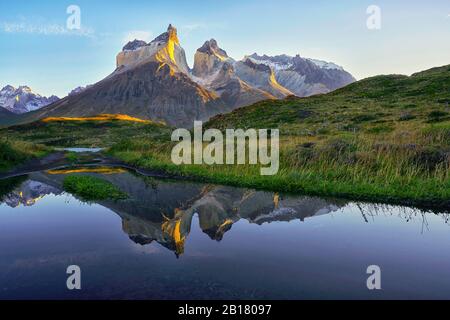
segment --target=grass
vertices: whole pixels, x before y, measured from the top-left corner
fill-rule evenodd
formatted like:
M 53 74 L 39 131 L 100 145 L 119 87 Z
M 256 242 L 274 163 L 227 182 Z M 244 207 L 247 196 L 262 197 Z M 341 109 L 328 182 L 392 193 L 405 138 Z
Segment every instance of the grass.
M 111 183 L 105 180 L 98 178 L 90 176 L 80 175 L 70 175 L 64 178 L 63 184 L 64 190 L 73 194 L 81 198 L 86 201 L 116 200 L 126 199 L 127 195 L 121 191 L 115 186 Z
M 230 185 L 282 192 L 299 193 L 322 196 L 344 197 L 351 199 L 426 206 L 443 207 L 450 205 L 450 180 L 448 176 L 448 168 L 444 170 L 442 165 L 436 165 L 433 150 L 419 157 L 409 150 L 395 151 L 396 148 L 379 146 L 377 152 L 362 152 L 361 148 L 371 148 L 375 145 L 353 145 L 342 140 L 332 140 L 320 147 L 306 147 L 296 148 L 299 144 L 294 140 L 287 139 L 281 142 L 282 148 L 280 170 L 276 176 L 260 176 L 259 166 L 241 165 L 186 165 L 176 166 L 170 162 L 170 144 L 164 146 L 148 143 L 125 141 L 110 149 L 110 154 L 138 167 L 150 168 L 206 182 Z M 426 165 L 432 168 L 426 168 L 419 164 L 413 164 L 413 161 L 428 161 Z M 400 152 L 405 152 L 400 157 Z
M 32 123 L 18 126 L 14 126 L 0 130 L 0 134 L 14 138 L 54 147 L 106 147 L 111 146 L 118 142 L 125 137 L 133 137 L 136 139 L 156 139 L 169 130 L 168 128 L 158 123 L 151 123 L 114 120 L 97 120 L 74 121 L 69 120 L 64 121 L 62 117 L 59 121 L 39 121 Z
M 16 139 L 6 138 L 2 137 L 0 140 L 0 172 L 6 171 L 10 169 L 16 165 L 24 162 L 32 158 L 41 157 L 47 154 L 51 150 L 46 146 Z

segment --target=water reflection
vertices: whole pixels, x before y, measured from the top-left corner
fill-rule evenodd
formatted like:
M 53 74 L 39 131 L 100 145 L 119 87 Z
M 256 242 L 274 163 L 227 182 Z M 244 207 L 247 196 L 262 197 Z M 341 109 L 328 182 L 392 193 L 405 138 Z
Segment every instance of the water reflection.
M 48 194 L 61 195 L 63 179 L 68 174 L 75 174 L 97 176 L 109 181 L 129 195 L 129 199 L 118 201 L 100 201 L 99 204 L 115 212 L 122 220 L 122 229 L 134 243 L 145 245 L 156 242 L 175 253 L 177 257 L 184 253 L 186 240 L 191 230 L 194 215 L 198 215 L 199 228 L 212 239 L 220 242 L 238 220 L 245 219 L 250 223 L 260 225 L 273 222 L 299 220 L 303 221 L 307 218 L 339 212 L 344 207 L 359 214 L 364 221 L 368 223 L 381 216 L 396 216 L 406 222 L 416 219 L 422 219 L 422 233 L 428 229 L 427 212 L 418 209 L 372 204 L 351 203 L 344 201 L 302 196 L 295 196 L 229 187 L 177 181 L 157 180 L 114 168 L 86 168 L 73 170 L 54 170 L 30 174 L 26 179 L 9 180 L 12 190 L 5 188 L 0 196 L 2 203 L 13 208 L 20 206 L 32 206 Z M 448 222 L 448 213 L 440 213 L 444 223 Z

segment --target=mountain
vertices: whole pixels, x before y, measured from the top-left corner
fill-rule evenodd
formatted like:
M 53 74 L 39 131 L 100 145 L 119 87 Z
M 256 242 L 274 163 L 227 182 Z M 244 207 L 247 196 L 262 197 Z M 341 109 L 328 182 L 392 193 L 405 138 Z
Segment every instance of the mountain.
M 352 77 L 346 79 L 343 74 L 348 75 L 341 69 L 333 69 L 335 65 L 330 63 L 314 62 L 295 57 L 286 62 L 289 66 L 285 73 L 281 73 L 275 62 L 269 63 L 255 55 L 247 57 L 241 61 L 234 61 L 218 44 L 214 39 L 207 41 L 197 50 L 192 71 L 187 65 L 185 50 L 181 47 L 176 28 L 169 24 L 168 30 L 149 43 L 137 39 L 126 44 L 116 58 L 116 69 L 104 79 L 93 85 L 76 88 L 66 97 L 46 107 L 18 118 L 16 123 L 32 122 L 47 117 L 87 117 L 102 114 L 125 114 L 136 118 L 149 119 L 166 123 L 171 126 L 192 127 L 194 120 L 206 121 L 215 115 L 229 112 L 233 110 L 259 101 L 280 99 L 293 95 L 305 95 L 326 92 L 351 81 Z M 301 67 L 304 61 L 309 67 Z M 343 82 L 339 77 L 345 78 Z
M 233 109 L 250 104 L 258 101 L 270 99 L 276 99 L 276 97 L 266 91 L 256 88 L 239 78 L 235 70 L 235 61 L 227 55 L 226 51 L 219 47 L 216 40 L 212 39 L 205 42 L 203 46 L 197 50 L 194 60 L 194 67 L 192 71 L 192 76 L 195 81 L 209 90 L 214 92 L 221 97 L 225 104 Z
M 100 114 L 125 114 L 135 117 L 162 121 L 169 125 L 186 126 L 192 126 L 193 119 L 204 120 L 218 113 L 226 111 L 227 107 L 215 93 L 209 91 L 195 82 L 191 79 L 183 48 L 180 45 L 176 28 L 170 25 L 167 31 L 148 43 L 140 41 L 134 41 L 127 44 L 117 56 L 117 68 L 113 73 L 101 81 L 82 90 L 77 94 L 70 95 L 22 120 L 27 121 L 32 121 L 46 117 L 56 117 L 60 116 L 73 117 L 93 116 Z
M 14 116 L 15 114 L 10 111 L 9 110 L 2 107 L 0 107 L 0 119 L 2 118 Z
M 42 96 L 36 93 L 32 92 L 31 88 L 27 86 L 21 86 L 17 88 L 10 85 L 6 85 L 3 89 L 0 90 L 0 106 L 16 114 L 21 114 L 39 109 L 52 103 L 60 99 L 55 96 L 48 97 Z
M 290 91 L 294 94 L 300 97 L 308 96 L 316 94 L 327 93 L 347 85 L 355 81 L 355 78 L 341 67 L 333 63 L 313 59 L 303 58 L 298 55 L 294 57 L 283 55 L 271 57 L 266 55 L 260 56 L 256 53 L 246 58 L 248 66 L 252 63 L 262 66 L 270 67 L 273 71 L 276 82 Z
M 275 76 L 275 72 L 270 66 L 263 64 L 256 63 L 250 59 L 246 59 L 235 64 L 237 74 L 239 78 L 245 81 L 258 89 L 263 90 L 278 98 L 284 98 L 291 95 L 295 94 L 289 90 L 278 83 Z

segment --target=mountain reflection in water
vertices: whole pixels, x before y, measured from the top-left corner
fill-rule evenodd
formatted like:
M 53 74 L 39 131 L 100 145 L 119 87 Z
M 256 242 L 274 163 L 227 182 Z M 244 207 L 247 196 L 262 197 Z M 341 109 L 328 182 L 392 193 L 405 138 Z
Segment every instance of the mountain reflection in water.
M 30 174 L 25 181 L 19 182 L 13 190 L 0 196 L 2 203 L 14 208 L 20 206 L 31 206 L 47 195 L 63 195 L 62 183 L 66 174 L 76 174 L 96 176 L 109 181 L 129 195 L 129 199 L 118 201 L 98 201 L 97 203 L 113 211 L 121 217 L 123 231 L 137 244 L 146 245 L 155 241 L 175 253 L 177 257 L 184 253 L 185 241 L 189 235 L 194 215 L 197 213 L 200 229 L 213 240 L 220 241 L 238 220 L 244 219 L 251 223 L 260 225 L 266 223 L 297 220 L 303 221 L 307 218 L 333 213 L 350 204 L 345 201 L 303 196 L 295 196 L 245 189 L 188 182 L 160 180 L 142 176 L 117 168 L 87 168 L 72 170 L 54 170 Z M 361 218 L 368 223 L 374 216 L 394 214 L 387 206 L 381 205 L 352 203 L 352 208 L 359 211 Z M 426 213 L 418 209 L 401 208 L 394 213 L 408 221 L 418 216 L 423 220 L 423 230 L 427 229 Z M 443 222 L 447 223 L 449 215 L 442 213 Z

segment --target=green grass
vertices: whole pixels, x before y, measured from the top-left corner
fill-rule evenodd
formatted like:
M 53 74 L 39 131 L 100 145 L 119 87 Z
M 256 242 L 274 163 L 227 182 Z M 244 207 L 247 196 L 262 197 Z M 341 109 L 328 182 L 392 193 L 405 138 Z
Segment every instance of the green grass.
M 64 190 L 77 196 L 86 201 L 116 200 L 125 199 L 127 198 L 127 195 L 121 191 L 115 186 L 111 183 L 105 180 L 98 178 L 90 176 L 71 175 L 64 178 L 63 184 Z
M 32 158 L 42 157 L 50 152 L 50 148 L 43 145 L 33 143 L 15 139 L 10 139 L 1 137 L 0 140 L 0 172 L 6 171 L 17 165 L 22 163 Z
M 130 137 L 150 139 L 157 139 L 170 129 L 157 123 L 148 124 L 123 121 L 109 121 L 49 122 L 47 123 L 38 121 L 33 123 L 17 126 L 15 126 L 0 130 L 0 134 L 14 138 L 55 147 L 106 147 L 111 146 L 118 142 L 125 137 Z
M 361 154 L 361 160 L 353 158 L 356 149 L 340 146 L 341 152 L 339 156 L 325 149 L 308 153 L 297 153 L 293 148 L 287 147 L 281 155 L 280 172 L 274 176 L 260 176 L 259 166 L 241 165 L 217 165 L 213 166 L 201 165 L 188 165 L 176 166 L 170 162 L 170 147 L 145 144 L 128 141 L 117 145 L 110 150 L 110 154 L 138 167 L 154 169 L 196 180 L 214 183 L 291 193 L 300 193 L 321 196 L 343 197 L 356 200 L 363 200 L 436 207 L 450 206 L 450 183 L 447 170 L 445 173 L 438 170 L 427 170 L 414 165 L 401 165 L 402 158 L 396 158 L 391 155 L 383 155 L 382 148 L 378 154 L 373 154 L 371 159 L 364 160 L 365 155 Z M 334 148 L 340 144 L 335 142 Z

